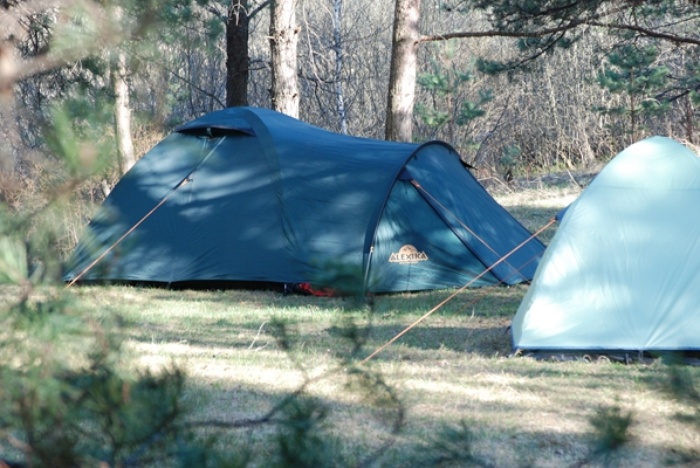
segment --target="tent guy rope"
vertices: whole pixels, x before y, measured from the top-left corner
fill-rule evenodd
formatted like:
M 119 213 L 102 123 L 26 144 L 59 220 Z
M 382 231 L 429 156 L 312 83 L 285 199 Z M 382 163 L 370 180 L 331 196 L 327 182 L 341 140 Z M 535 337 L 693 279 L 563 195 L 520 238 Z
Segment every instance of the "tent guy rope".
M 464 306 L 459 313 L 463 312 L 473 306 L 486 297 L 487 297 L 492 288 L 483 288 L 480 290 L 485 292 L 481 295 L 477 295 L 473 300 L 466 304 Z M 502 280 L 500 284 L 505 284 L 506 281 L 515 275 L 520 273 L 520 271 L 516 270 Z M 533 262 L 538 256 L 533 256 L 526 262 L 520 267 L 521 269 Z
M 118 245 L 135 230 L 158 209 L 159 209 L 176 190 L 190 182 L 189 175 L 181 181 L 178 185 L 173 188 L 162 198 L 158 204 L 154 207 L 136 223 L 112 244 L 108 248 L 86 267 L 67 284 L 65 289 L 67 289 L 74 285 L 79 280 L 106 256 Z
M 65 289 L 70 288 L 86 274 L 137 228 L 154 213 L 179 189 L 193 180 L 192 177 L 198 170 L 209 158 L 221 144 L 223 140 L 221 138 L 191 172 L 186 176 L 175 186 L 169 190 L 156 206 L 155 206 L 135 224 L 113 243 L 100 255 L 80 272 L 66 285 Z
M 498 257 L 501 255 L 482 238 L 478 235 L 452 211 L 450 210 L 415 180 L 412 179 L 410 182 L 416 189 L 423 193 L 447 213 L 454 218 L 457 223 L 476 239 L 480 242 L 492 253 Z M 514 266 L 509 264 L 508 262 L 503 262 L 512 268 L 517 270 Z M 471 280 L 469 284 L 474 283 Z M 519 245 L 516 250 L 520 247 Z M 532 239 L 531 237 L 528 241 Z
M 360 365 L 365 364 L 404 335 L 431 315 L 440 309 L 449 302 L 466 289 L 472 284 L 505 260 L 534 238 L 547 229 L 557 221 L 553 217 L 549 222 L 540 228 L 528 238 L 510 251 L 489 267 L 468 282 L 426 313 L 404 329 L 361 361 Z

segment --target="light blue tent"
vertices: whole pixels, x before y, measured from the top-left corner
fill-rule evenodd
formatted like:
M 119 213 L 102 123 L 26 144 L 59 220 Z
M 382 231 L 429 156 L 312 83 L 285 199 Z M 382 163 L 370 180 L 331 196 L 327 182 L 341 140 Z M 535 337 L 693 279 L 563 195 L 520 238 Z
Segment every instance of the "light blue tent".
M 409 291 L 530 281 L 545 246 L 536 239 L 486 192 L 463 164 L 455 150 L 445 143 L 408 144 L 352 137 L 325 131 L 271 110 L 239 107 L 213 112 L 184 125 L 147 153 L 118 183 L 92 221 L 67 266 L 65 280 L 172 283 L 250 282 L 272 284 L 322 283 L 336 270 L 356 275 L 367 292 Z
M 700 159 L 682 144 L 666 137 L 652 137 L 632 145 L 615 157 L 600 173 L 567 210 L 555 235 L 542 258 L 534 279 L 515 316 L 512 325 L 514 348 L 525 350 L 699 350 L 700 343 Z

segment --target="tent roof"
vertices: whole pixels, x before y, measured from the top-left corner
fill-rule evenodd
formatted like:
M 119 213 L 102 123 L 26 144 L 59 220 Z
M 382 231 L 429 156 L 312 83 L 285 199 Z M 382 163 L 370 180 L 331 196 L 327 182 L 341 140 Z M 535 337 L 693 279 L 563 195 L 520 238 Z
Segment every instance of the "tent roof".
M 338 134 L 309 124 L 281 113 L 267 109 L 251 107 L 232 107 L 209 113 L 179 127 L 175 131 L 182 133 L 205 133 L 209 129 L 244 133 L 256 136 L 266 142 L 266 149 L 275 152 L 279 152 L 278 156 L 288 156 L 291 151 L 298 157 L 322 157 L 329 160 L 335 153 L 341 152 L 345 158 L 362 160 L 363 163 L 402 166 L 411 154 L 419 148 L 419 144 L 395 142 Z M 449 146 L 442 142 L 435 142 L 426 143 Z M 304 152 L 300 153 L 298 148 L 304 148 Z
M 652 137 L 632 145 L 614 158 L 566 211 L 560 226 L 542 258 L 532 283 L 513 320 L 514 347 L 524 349 L 610 349 L 623 350 L 700 349 L 700 255 L 700 218 L 692 215 L 700 204 L 700 161 L 692 151 L 670 138 Z

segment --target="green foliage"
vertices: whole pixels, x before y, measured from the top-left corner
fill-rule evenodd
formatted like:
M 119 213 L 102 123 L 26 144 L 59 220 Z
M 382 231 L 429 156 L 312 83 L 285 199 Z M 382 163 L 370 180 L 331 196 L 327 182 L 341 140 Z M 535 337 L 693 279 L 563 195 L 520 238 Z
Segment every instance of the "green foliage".
M 454 123 L 459 126 L 466 125 L 473 120 L 486 114 L 483 106 L 493 99 L 493 94 L 491 90 L 479 89 L 475 100 L 464 99 L 465 86 L 475 80 L 473 69 L 459 70 L 446 66 L 434 60 L 431 64 L 432 71 L 420 74 L 417 79 L 418 86 L 427 91 L 432 98 L 433 106 L 417 103 L 416 108 L 416 114 L 427 126 L 437 130 L 449 124 Z M 455 52 L 450 46 L 446 46 L 442 52 L 444 56 L 443 61 L 449 61 L 453 56 Z
M 283 398 L 277 406 L 264 418 L 265 422 L 274 417 L 277 423 L 275 437 L 278 450 L 274 453 L 275 464 L 279 466 L 337 466 L 339 458 L 337 451 L 338 443 L 332 433 L 335 425 L 334 414 L 322 401 L 309 396 L 308 391 L 314 384 L 327 380 L 345 379 L 345 388 L 373 409 L 378 424 L 384 426 L 389 436 L 381 446 L 373 451 L 362 454 L 360 465 L 368 465 L 380 458 L 393 443 L 404 426 L 405 408 L 395 389 L 387 383 L 380 373 L 357 365 L 357 361 L 363 354 L 363 347 L 367 342 L 369 329 L 357 326 L 348 314 L 343 314 L 343 338 L 351 343 L 345 353 L 340 346 L 334 351 L 337 364 L 319 375 L 313 376 L 313 364 L 300 358 L 304 343 L 298 339 L 299 332 L 283 319 L 271 320 L 271 333 L 279 347 L 292 361 L 303 377 L 303 381 L 295 392 Z M 352 301 L 356 307 L 362 307 L 363 303 L 359 301 Z
M 668 366 L 667 379 L 663 382 L 662 391 L 671 398 L 684 403 L 692 409 L 691 413 L 686 412 L 675 415 L 678 420 L 688 424 L 695 430 L 700 430 L 700 392 L 697 387 L 695 380 L 683 356 L 679 353 L 668 353 L 661 357 Z
M 42 301 L 22 301 L 2 311 L 1 320 L 6 327 L 0 342 L 1 355 L 0 374 L 3 383 L 0 394 L 0 460 L 13 453 L 16 460 L 23 460 L 29 466 L 86 466 L 104 462 L 111 466 L 132 464 L 158 460 L 176 460 L 182 456 L 187 441 L 194 440 L 180 419 L 184 414 L 179 403 L 185 376 L 177 369 L 165 370 L 157 374 L 147 371 L 134 374 L 119 369 L 122 365 L 118 340 L 101 325 L 85 320 L 76 312 L 75 305 L 68 297 L 50 296 Z
M 396 392 L 384 379 L 379 373 L 357 367 L 351 367 L 347 369 L 347 376 L 346 387 L 350 389 L 368 403 L 382 413 L 382 419 L 391 425 L 395 434 L 401 429 L 405 415 L 403 405 Z
M 659 66 L 658 61 L 660 52 L 655 46 L 639 47 L 634 44 L 624 44 L 606 57 L 607 66 L 599 74 L 597 79 L 601 86 L 614 93 L 624 92 L 630 95 L 644 96 L 661 88 L 668 83 L 669 68 L 663 66 Z
M 53 156 L 61 160 L 70 178 L 81 180 L 102 173 L 110 167 L 113 159 L 112 140 L 104 137 L 104 131 L 108 124 L 105 120 L 110 119 L 110 115 L 93 108 L 91 113 L 89 106 L 86 102 L 78 100 L 70 100 L 63 106 L 55 106 L 52 110 L 52 118 L 50 127 L 45 131 L 45 141 Z M 76 131 L 76 122 L 81 122 L 81 130 Z
M 614 94 L 620 94 L 626 98 L 620 104 L 597 109 L 601 112 L 630 117 L 629 133 L 635 135 L 638 129 L 640 117 L 658 114 L 669 110 L 670 104 L 657 98 L 668 84 L 670 71 L 667 67 L 658 64 L 660 51 L 655 46 L 642 46 L 632 43 L 624 43 L 606 57 L 607 66 L 598 75 L 597 80 L 600 86 Z
M 460 126 L 465 125 L 476 118 L 484 116 L 486 112 L 482 106 L 493 100 L 493 94 L 492 90 L 479 90 L 478 93 L 479 98 L 477 102 L 463 101 L 461 105 L 455 121 Z
M 613 42 L 608 54 L 603 60 L 603 69 L 596 78 L 601 88 L 625 99 L 623 103 L 611 98 L 609 106 L 595 109 L 617 118 L 612 119 L 614 133 L 625 133 L 639 139 L 638 132 L 644 129 L 645 118 L 665 113 L 682 98 L 688 96 L 695 105 L 698 101 L 697 93 L 700 76 L 696 67 L 698 62 L 697 31 L 700 25 L 696 3 L 661 0 L 650 2 L 622 2 L 611 12 L 604 0 L 591 0 L 572 2 L 565 0 L 534 1 L 530 0 L 454 0 L 444 4 L 445 9 L 469 14 L 476 10 L 483 12 L 490 24 L 494 36 L 507 35 L 512 44 L 511 53 L 502 58 L 477 57 L 476 68 L 487 75 L 526 73 L 532 72 L 538 60 L 561 49 L 567 49 L 593 31 L 604 31 Z
M 501 151 L 501 156 L 499 160 L 499 172 L 505 175 L 507 179 L 512 178 L 514 172 L 519 165 L 519 161 L 523 150 L 516 144 L 510 144 L 504 146 Z
M 25 282 L 28 275 L 27 264 L 27 255 L 26 246 L 24 242 L 16 236 L 8 235 L 0 235 L 0 284 L 6 284 L 21 285 Z
M 609 407 L 602 407 L 590 418 L 590 422 L 594 431 L 593 438 L 593 455 L 602 457 L 608 460 L 612 453 L 630 441 L 629 429 L 633 421 L 632 413 L 623 411 L 618 405 Z
M 424 445 L 417 454 L 417 461 L 414 466 L 448 467 L 459 466 L 482 467 L 488 467 L 493 465 L 477 454 L 474 446 L 476 441 L 476 437 L 466 421 L 462 419 L 457 426 L 443 426 L 440 431 L 432 437 L 430 443 Z
M 700 393 L 696 387 L 694 380 L 684 363 L 680 357 L 672 354 L 664 357 L 668 365 L 668 379 L 664 389 L 668 395 L 676 399 L 690 404 L 700 409 Z
M 298 398 L 290 401 L 283 409 L 276 438 L 279 450 L 276 465 L 282 467 L 331 467 L 337 465 L 338 459 L 329 436 L 324 431 L 328 412 L 324 405 L 317 400 L 310 398 Z
M 430 127 L 439 129 L 451 121 L 451 117 L 449 113 L 445 111 L 440 111 L 426 106 L 422 104 L 417 104 L 415 108 L 416 115 L 422 120 L 424 124 Z
M 424 126 L 424 131 L 428 135 L 422 135 L 421 138 L 439 138 L 449 141 L 457 140 L 455 134 L 459 129 L 467 135 L 460 143 L 460 149 L 470 149 L 475 150 L 479 145 L 473 138 L 470 126 L 478 119 L 486 115 L 486 105 L 494 99 L 492 90 L 478 87 L 475 83 L 476 79 L 476 68 L 474 63 L 463 69 L 454 67 L 454 59 L 457 52 L 454 42 L 449 42 L 437 50 L 438 58 L 431 61 L 429 72 L 419 74 L 417 84 L 425 96 L 423 100 L 415 104 L 415 114 Z

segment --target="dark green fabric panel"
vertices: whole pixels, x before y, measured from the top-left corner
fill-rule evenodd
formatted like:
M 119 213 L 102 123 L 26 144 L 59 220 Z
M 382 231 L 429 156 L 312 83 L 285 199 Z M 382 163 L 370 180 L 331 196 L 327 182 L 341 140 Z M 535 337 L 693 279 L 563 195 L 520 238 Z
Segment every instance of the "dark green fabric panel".
M 395 178 L 406 160 L 419 145 L 382 141 L 341 135 L 315 128 L 289 118 L 272 118 L 269 111 L 259 111 L 258 117 L 265 117 L 265 129 L 255 128 L 256 134 L 270 145 L 265 153 L 274 154 L 279 164 L 280 193 L 282 220 L 293 257 L 311 273 L 310 281 L 327 276 L 329 268 L 339 264 L 361 272 L 364 268 L 365 255 L 369 250 L 381 210 Z
M 76 250 L 67 263 L 67 271 L 66 278 L 70 280 L 84 271 L 89 265 L 150 211 L 199 165 L 206 154 L 206 145 L 197 139 L 176 134 L 172 134 L 159 143 L 140 160 L 119 182 L 113 189 L 87 227 Z M 116 279 L 132 273 L 130 268 L 126 268 L 122 260 L 126 251 L 135 244 L 136 236 L 129 236 L 125 241 L 110 251 L 109 255 L 85 275 L 84 279 Z
M 369 285 L 371 290 L 381 292 L 412 291 L 453 287 L 462 287 L 484 272 L 485 267 L 481 261 L 470 252 L 412 185 L 406 181 L 398 181 L 393 189 L 378 228 L 370 270 Z M 470 285 L 475 287 L 498 283 L 494 276 L 488 273 Z M 411 258 L 399 258 L 401 251 L 407 246 L 413 246 L 421 255 Z
M 301 275 L 291 259 L 279 225 L 278 204 L 271 184 L 268 170 L 256 139 L 252 137 L 242 136 L 211 139 L 175 135 L 162 143 L 137 164 L 138 170 L 122 179 L 105 203 L 106 209 L 89 226 L 88 231 L 99 239 L 102 246 L 108 246 L 139 221 L 143 216 L 160 202 L 164 194 L 159 181 L 165 178 L 180 179 L 189 174 L 191 181 L 177 190 L 95 269 L 86 278 L 169 282 L 205 280 L 291 281 Z M 77 252 L 73 274 L 85 265 L 96 255 L 85 248 Z
M 508 284 L 514 284 L 533 278 L 538 261 L 544 251 L 544 246 L 538 239 L 533 239 L 513 253 L 504 261 L 498 263 L 502 257 L 508 254 L 532 234 L 526 229 L 490 196 L 472 175 L 459 163 L 459 157 L 455 152 L 445 153 L 443 145 L 429 144 L 421 148 L 407 166 L 407 173 L 424 188 L 426 198 L 440 214 L 455 233 L 474 254 L 488 267 L 493 267 L 493 273 L 502 281 Z

